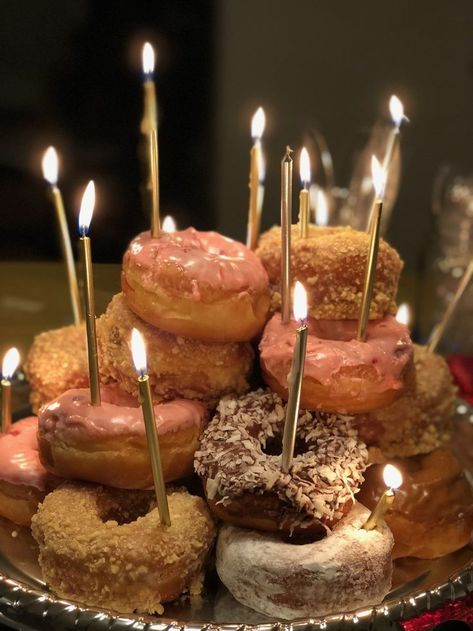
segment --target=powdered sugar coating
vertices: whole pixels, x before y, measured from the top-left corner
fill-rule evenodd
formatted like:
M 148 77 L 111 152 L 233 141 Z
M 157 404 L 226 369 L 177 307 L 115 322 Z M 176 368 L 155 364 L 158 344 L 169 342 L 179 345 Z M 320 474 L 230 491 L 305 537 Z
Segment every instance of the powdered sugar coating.
M 239 398 L 226 397 L 220 401 L 215 417 L 204 432 L 199 450 L 195 456 L 195 468 L 205 485 L 208 499 L 216 499 L 224 504 L 247 493 L 258 495 L 265 493 L 275 493 L 288 512 L 300 514 L 300 521 L 317 519 L 329 526 L 343 516 L 342 508 L 358 490 L 363 480 L 363 473 L 367 466 L 368 454 L 366 447 L 358 438 L 357 432 L 348 416 L 300 410 L 296 439 L 304 446 L 304 453 L 296 453 L 289 473 L 282 473 L 280 455 L 269 455 L 263 452 L 269 439 L 282 437 L 285 417 L 285 405 L 277 394 L 259 389 Z

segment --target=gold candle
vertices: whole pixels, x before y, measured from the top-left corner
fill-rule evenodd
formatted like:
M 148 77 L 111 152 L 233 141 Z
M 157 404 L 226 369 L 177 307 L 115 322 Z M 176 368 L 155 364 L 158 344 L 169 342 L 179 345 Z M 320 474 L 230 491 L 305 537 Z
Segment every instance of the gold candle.
M 291 271 L 291 239 L 292 217 L 292 184 L 293 162 L 291 155 L 292 151 L 290 147 L 286 147 L 286 152 L 281 163 L 281 316 L 283 324 L 290 322 L 290 314 L 291 310 L 290 299 Z
M 264 191 L 259 190 L 262 186 L 264 168 L 262 155 L 261 140 L 265 126 L 265 114 L 263 108 L 259 107 L 253 116 L 251 126 L 251 133 L 253 141 L 253 145 L 250 152 L 249 196 L 248 224 L 247 225 L 247 247 L 252 250 L 256 249 L 259 233 L 260 215 Z
M 369 250 L 366 267 L 360 314 L 358 325 L 357 339 L 361 341 L 365 341 L 373 290 L 376 278 L 376 271 L 379 242 L 385 178 L 385 172 L 379 164 L 374 155 L 372 158 L 372 176 L 376 194 L 371 214 L 371 226 Z
M 427 345 L 427 351 L 430 353 L 434 353 L 446 329 L 448 324 L 473 276 L 473 258 L 468 265 L 463 275 L 453 299 L 450 301 L 442 319 L 438 325 L 434 328 Z
M 295 285 L 294 294 L 294 318 L 299 321 L 300 325 L 296 332 L 296 338 L 291 367 L 287 380 L 288 382 L 288 398 L 283 438 L 283 446 L 281 464 L 282 471 L 288 473 L 292 463 L 295 444 L 301 392 L 306 353 L 308 330 L 306 322 L 307 316 L 307 299 L 306 292 L 302 284 L 298 280 Z
M 133 327 L 131 338 L 131 345 L 133 360 L 136 369 L 139 375 L 138 380 L 139 395 L 142 408 L 154 484 L 155 491 L 161 524 L 165 526 L 170 526 L 171 522 L 164 479 L 154 412 L 149 381 L 149 377 L 146 373 L 147 369 L 146 352 L 144 341 L 139 331 Z
M 159 237 L 160 233 L 160 206 L 159 183 L 159 159 L 157 125 L 157 105 L 155 84 L 153 78 L 155 63 L 155 55 L 153 47 L 148 41 L 143 47 L 142 56 L 144 78 L 144 109 L 143 118 L 141 124 L 141 132 L 148 137 L 149 163 L 149 189 L 151 192 L 151 233 L 153 237 Z
M 12 422 L 12 403 L 11 380 L 18 366 L 20 358 L 18 350 L 14 347 L 13 347 L 5 354 L 2 365 L 2 378 L 0 383 L 1 387 L 1 417 L 0 430 L 4 433 L 8 431 Z
M 93 274 L 90 238 L 87 236 L 92 218 L 95 202 L 95 189 L 94 182 L 90 180 L 83 194 L 79 216 L 79 231 L 80 235 L 79 244 L 79 249 L 81 254 L 85 313 L 87 347 L 88 359 L 89 381 L 91 401 L 93 406 L 99 406 L 101 402 L 98 361 L 95 314 L 95 300 Z
M 299 197 L 299 234 L 300 238 L 308 238 L 309 216 L 309 192 L 308 188 L 310 180 L 310 161 L 307 149 L 303 147 L 300 157 L 300 175 L 302 186 Z
M 77 326 L 83 321 L 76 270 L 73 256 L 71 243 L 64 206 L 61 192 L 57 185 L 58 173 L 58 158 L 55 149 L 51 146 L 46 151 L 43 157 L 42 164 L 43 175 L 45 179 L 50 185 L 50 196 L 55 208 L 57 222 L 59 230 L 60 242 L 63 258 L 67 273 L 71 304 L 73 313 L 74 322 Z
M 363 526 L 364 529 L 369 531 L 382 526 L 384 523 L 384 516 L 392 507 L 395 497 L 394 490 L 400 487 L 402 483 L 402 476 L 399 470 L 392 465 L 389 464 L 384 467 L 383 476 L 385 483 L 389 488 L 383 493 L 365 524 Z

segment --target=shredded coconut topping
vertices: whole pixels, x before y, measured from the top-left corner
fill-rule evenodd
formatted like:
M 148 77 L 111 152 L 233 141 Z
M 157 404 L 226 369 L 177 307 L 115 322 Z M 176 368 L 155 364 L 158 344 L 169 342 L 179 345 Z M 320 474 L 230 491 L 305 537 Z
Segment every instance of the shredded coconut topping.
M 285 416 L 285 404 L 277 394 L 260 389 L 239 398 L 225 397 L 220 402 L 215 416 L 203 435 L 200 448 L 195 455 L 195 467 L 198 474 L 203 480 L 208 498 L 224 504 L 247 493 L 258 495 L 265 493 L 275 493 L 287 513 L 298 513 L 300 524 L 306 519 L 319 519 L 322 523 L 329 525 L 341 518 L 343 505 L 352 498 L 361 486 L 368 459 L 368 452 L 365 444 L 361 442 L 349 416 L 300 410 L 297 431 L 297 447 L 289 474 L 281 471 L 281 455 L 271 455 L 264 452 L 269 439 L 282 439 Z

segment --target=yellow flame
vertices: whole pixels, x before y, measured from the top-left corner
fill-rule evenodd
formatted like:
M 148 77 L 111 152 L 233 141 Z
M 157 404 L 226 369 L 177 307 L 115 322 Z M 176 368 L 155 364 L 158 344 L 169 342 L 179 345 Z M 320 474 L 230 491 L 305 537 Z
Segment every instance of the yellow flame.
M 303 184 L 306 184 L 310 181 L 311 177 L 310 164 L 310 160 L 309 155 L 307 150 L 304 146 L 301 151 L 300 158 L 300 177 Z
M 402 324 L 409 326 L 411 321 L 411 311 L 409 305 L 406 303 L 402 303 L 399 307 L 396 314 L 396 320 Z
M 169 215 L 167 215 L 164 219 L 162 225 L 162 230 L 167 233 L 171 233 L 176 231 L 176 223 L 173 218 Z
M 398 96 L 392 95 L 390 99 L 389 106 L 391 116 L 393 120 L 395 126 L 399 128 L 404 118 L 404 110 L 403 105 Z
M 294 289 L 294 303 L 293 308 L 294 318 L 299 321 L 305 321 L 307 318 L 307 296 L 306 291 L 304 287 L 300 281 L 296 281 Z
M 58 178 L 58 158 L 57 153 L 54 147 L 50 146 L 45 152 L 43 156 L 42 163 L 42 167 L 43 175 L 44 179 L 48 181 L 52 185 L 56 185 Z
M 133 361 L 136 371 L 140 374 L 145 374 L 147 369 L 147 363 L 146 350 L 144 340 L 140 332 L 134 327 L 131 334 L 131 349 Z
M 155 62 L 155 54 L 154 50 L 152 46 L 149 42 L 146 42 L 143 47 L 142 53 L 142 57 L 143 71 L 146 74 L 150 74 L 154 72 Z
M 388 488 L 393 489 L 397 489 L 402 485 L 403 479 L 401 472 L 394 466 L 388 463 L 384 468 L 383 473 L 384 482 Z
M 6 353 L 3 360 L 2 367 L 2 377 L 5 379 L 11 379 L 17 368 L 20 360 L 20 356 L 17 348 L 11 347 Z
M 251 135 L 254 140 L 261 139 L 265 128 L 265 113 L 262 107 L 259 107 L 253 116 L 251 124 Z
M 373 185 L 375 190 L 376 196 L 381 199 L 384 195 L 384 189 L 386 181 L 386 172 L 381 165 L 375 156 L 373 154 L 372 158 L 371 165 Z
M 95 204 L 95 186 L 93 181 L 91 179 L 88 184 L 83 194 L 80 210 L 79 217 L 79 229 L 81 233 L 87 233 L 89 229 L 92 218 L 93 213 Z

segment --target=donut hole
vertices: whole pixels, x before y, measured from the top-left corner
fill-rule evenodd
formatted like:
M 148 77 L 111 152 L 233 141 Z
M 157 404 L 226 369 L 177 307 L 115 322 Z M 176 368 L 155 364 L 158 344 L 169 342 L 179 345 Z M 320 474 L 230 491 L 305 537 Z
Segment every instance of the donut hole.
M 278 435 L 279 436 L 275 436 L 267 438 L 265 445 L 261 446 L 262 451 L 265 455 L 274 456 L 280 456 L 282 453 L 282 436 Z M 294 456 L 299 456 L 304 454 L 308 452 L 308 447 L 304 439 L 296 436 L 296 440 L 294 450 Z
M 321 526 L 320 530 L 313 530 L 306 532 L 299 532 L 291 534 L 287 533 L 281 536 L 281 540 L 285 543 L 297 546 L 302 545 L 308 545 L 316 542 L 326 537 L 327 533 L 325 529 Z
M 115 522 L 120 526 L 135 522 L 138 518 L 143 517 L 149 513 L 155 501 L 153 494 L 147 493 L 140 493 L 136 491 L 132 491 L 128 493 L 121 492 L 99 496 L 97 505 L 99 518 L 105 523 L 110 521 Z

